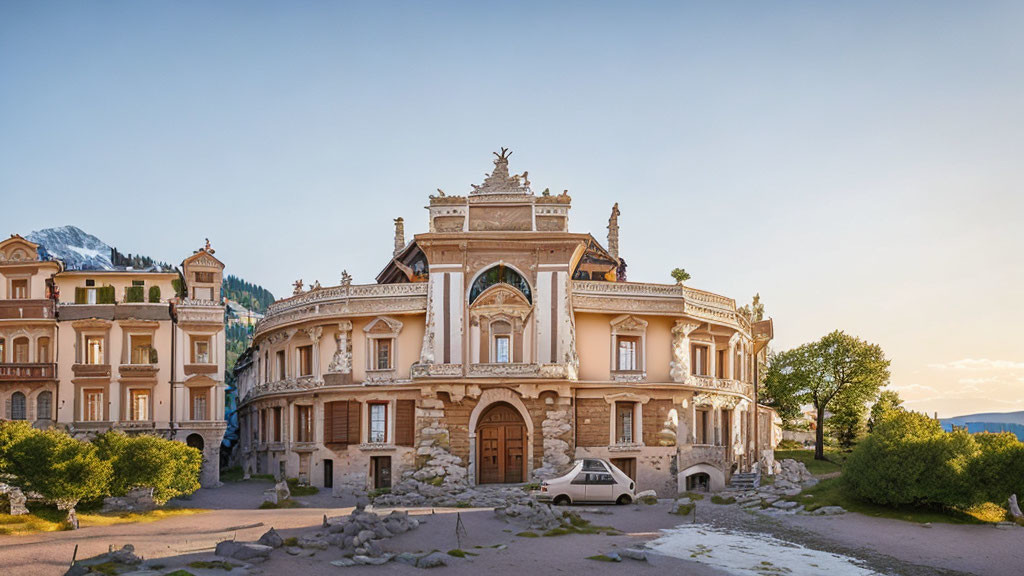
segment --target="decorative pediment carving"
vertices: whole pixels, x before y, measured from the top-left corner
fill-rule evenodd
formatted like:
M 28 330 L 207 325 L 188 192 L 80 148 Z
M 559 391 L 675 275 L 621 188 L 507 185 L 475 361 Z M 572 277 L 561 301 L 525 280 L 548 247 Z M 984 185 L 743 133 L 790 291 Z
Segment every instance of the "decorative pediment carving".
M 485 317 L 497 318 L 503 316 L 510 318 L 515 318 L 522 322 L 531 313 L 532 306 L 519 291 L 506 284 L 497 284 L 487 289 L 476 299 L 471 307 L 471 315 L 474 320 Z
M 645 332 L 648 325 L 648 322 L 638 317 L 630 315 L 623 315 L 617 317 L 611 321 L 612 332 L 617 334 L 628 333 L 640 333 Z
M 364 332 L 368 334 L 393 334 L 397 335 L 402 329 L 403 323 L 396 319 L 385 316 L 381 316 L 376 318 L 372 321 L 364 328 Z
M 0 262 L 18 263 L 19 262 L 38 261 L 38 244 L 33 243 L 16 234 L 14 234 L 8 239 L 0 243 Z

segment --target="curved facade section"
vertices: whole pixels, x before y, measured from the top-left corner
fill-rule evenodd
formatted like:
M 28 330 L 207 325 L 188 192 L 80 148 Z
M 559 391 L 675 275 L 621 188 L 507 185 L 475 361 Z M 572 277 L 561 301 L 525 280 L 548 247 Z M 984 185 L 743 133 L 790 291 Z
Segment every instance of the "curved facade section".
M 771 458 L 773 413 L 755 409 L 754 382 L 771 333 L 771 320 L 754 323 L 738 312 L 732 299 L 684 286 L 626 282 L 618 247 L 618 208 L 613 211 L 607 250 L 590 235 L 568 231 L 569 195 L 534 194 L 525 175 L 509 175 L 505 150 L 495 158 L 493 172 L 465 196 L 430 197 L 430 231 L 405 243 L 402 219 L 397 219 L 394 256 L 372 285 L 352 284 L 346 274 L 340 286 L 302 291 L 271 306 L 258 327 L 248 361 L 239 365 L 241 456 L 248 472 L 300 478 L 335 491 L 380 489 L 408 478 L 440 485 L 526 482 L 551 477 L 565 470 L 574 459 L 589 456 L 609 458 L 645 488 L 670 496 L 699 480 L 681 471 L 700 471 L 701 487 L 718 488 L 733 472 L 752 470 L 761 456 Z

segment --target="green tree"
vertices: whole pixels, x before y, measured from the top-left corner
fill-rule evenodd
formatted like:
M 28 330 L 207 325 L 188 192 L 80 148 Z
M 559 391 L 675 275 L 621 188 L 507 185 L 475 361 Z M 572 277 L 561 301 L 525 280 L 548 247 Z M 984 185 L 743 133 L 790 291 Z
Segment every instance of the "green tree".
M 173 497 L 191 494 L 200 488 L 198 478 L 201 465 L 201 455 L 198 450 L 181 443 L 146 434 L 129 436 L 119 431 L 113 431 L 101 435 L 94 441 L 100 458 L 111 463 L 113 473 L 109 487 L 110 495 L 120 496 L 135 488 L 153 488 L 154 500 L 161 505 Z
M 48 499 L 56 502 L 59 508 L 68 511 L 69 521 L 74 517 L 74 509 L 80 500 L 104 497 L 107 493 L 112 471 L 111 463 L 99 458 L 97 447 L 90 443 L 77 440 L 60 430 L 45 430 L 25 436 L 13 445 L 9 453 L 11 468 L 15 474 L 15 483 L 24 489 L 38 492 Z M 72 522 L 72 527 L 77 527 L 77 522 Z
M 880 347 L 839 331 L 834 331 L 816 342 L 805 344 L 797 348 L 777 354 L 774 360 L 775 367 L 770 365 L 766 375 L 766 387 L 775 391 L 779 396 L 777 401 L 787 404 L 794 402 L 812 404 L 817 412 L 817 423 L 815 447 L 815 459 L 824 460 L 824 440 L 826 412 L 838 404 L 833 404 L 839 397 L 844 399 L 839 403 L 859 401 L 864 402 L 875 397 L 879 389 L 889 381 L 889 363 Z
M 868 410 L 867 403 L 871 400 L 870 396 L 866 397 L 861 394 L 862 390 L 856 389 L 850 389 L 845 393 L 841 393 L 833 400 L 826 423 L 826 432 L 843 448 L 850 448 L 865 431 Z
M 879 421 L 883 415 L 896 410 L 903 410 L 902 400 L 897 391 L 893 390 L 882 390 L 870 410 L 870 414 L 867 426 L 869 432 L 873 430 L 875 423 Z
M 972 435 L 980 450 L 968 466 L 968 477 L 972 480 L 977 492 L 976 501 L 1003 503 L 1013 494 L 1024 495 L 1024 444 L 1017 439 L 1016 435 L 1010 432 L 982 433 Z
M 19 442 L 29 436 L 38 433 L 27 421 L 0 421 L 0 475 L 5 474 L 14 474 L 15 470 L 11 460 L 13 447 Z
M 779 353 L 771 352 L 768 357 L 768 362 L 763 374 L 763 382 L 759 392 L 758 402 L 773 408 L 786 425 L 790 424 L 800 416 L 806 388 L 806 383 L 801 380 L 802 373 L 797 370 L 797 364 L 800 357 L 792 351 Z
M 691 279 L 691 275 L 682 268 L 676 268 L 671 271 L 672 278 L 676 280 L 677 284 L 681 284 Z

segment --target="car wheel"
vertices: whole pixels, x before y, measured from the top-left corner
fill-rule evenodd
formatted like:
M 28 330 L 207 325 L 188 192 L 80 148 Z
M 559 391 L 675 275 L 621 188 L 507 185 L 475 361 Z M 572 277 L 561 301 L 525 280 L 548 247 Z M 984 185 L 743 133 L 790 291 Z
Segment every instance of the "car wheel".
M 632 500 L 630 496 L 626 494 L 621 494 L 615 504 L 622 505 L 626 505 L 630 504 Z
M 553 504 L 559 506 L 569 505 L 571 503 L 571 499 L 566 495 L 559 495 L 553 499 Z

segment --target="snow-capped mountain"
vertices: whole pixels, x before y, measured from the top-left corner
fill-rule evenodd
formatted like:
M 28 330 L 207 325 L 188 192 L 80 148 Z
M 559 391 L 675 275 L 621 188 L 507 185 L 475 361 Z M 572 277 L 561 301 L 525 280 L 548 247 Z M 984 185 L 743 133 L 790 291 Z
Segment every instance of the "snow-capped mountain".
M 54 228 L 48 228 L 30 233 L 25 238 L 40 245 L 41 257 L 49 256 L 63 261 L 67 270 L 80 269 L 109 270 L 114 268 L 111 259 L 111 247 L 96 237 L 85 232 L 77 227 L 68 225 Z

